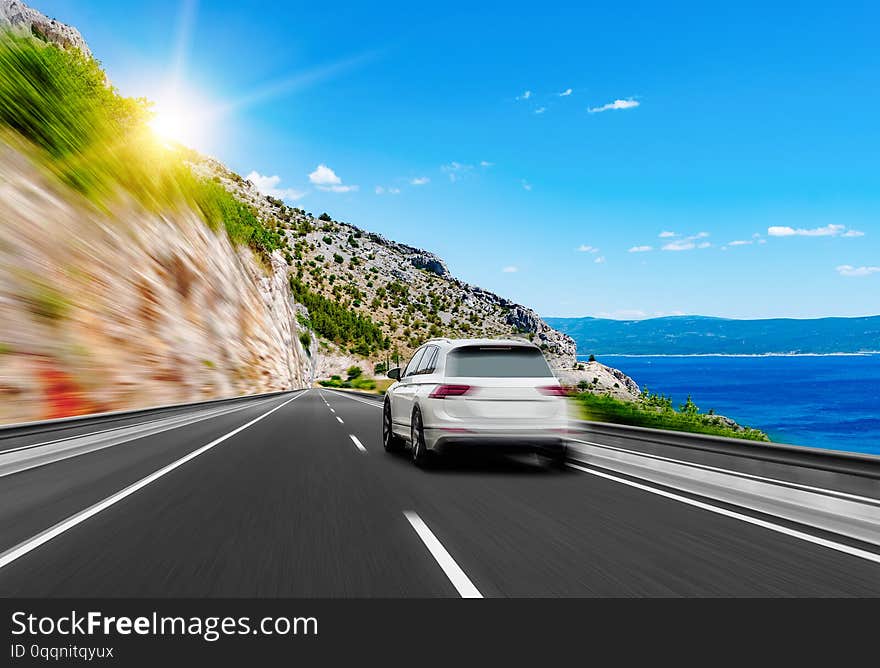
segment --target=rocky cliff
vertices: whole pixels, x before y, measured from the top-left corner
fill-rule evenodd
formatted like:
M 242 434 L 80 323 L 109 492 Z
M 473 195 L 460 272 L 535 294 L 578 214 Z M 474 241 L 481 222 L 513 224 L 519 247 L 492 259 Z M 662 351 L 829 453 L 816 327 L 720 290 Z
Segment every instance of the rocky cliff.
M 82 36 L 78 30 L 45 15 L 27 6 L 19 0 L 0 0 L 0 30 L 6 29 L 21 33 L 29 33 L 45 41 L 49 41 L 65 48 L 76 47 L 87 55 L 91 56 L 91 52 Z
M 260 193 L 255 186 L 212 159 L 189 153 L 188 165 L 196 175 L 222 186 L 257 216 L 260 239 L 256 253 L 240 240 L 235 244 L 191 199 L 156 208 L 121 188 L 106 206 L 75 191 L 40 151 L 16 133 L 0 128 L 0 317 L 5 323 L 0 345 L 0 422 L 20 421 L 300 387 L 359 363 L 369 371 L 373 362 L 405 357 L 429 337 L 520 337 L 539 345 L 564 383 L 576 384 L 585 374 L 597 378 L 590 390 L 637 396 L 637 385 L 614 370 L 576 371 L 574 340 L 550 327 L 535 311 L 454 277 L 444 261 L 429 251 L 399 243 L 322 214 L 319 218 Z M 12 0 L 0 0 L 0 25 L 67 49 L 75 48 L 92 55 L 78 31 Z M 320 305 L 340 319 L 356 332 L 367 331 L 369 342 L 320 335 L 315 314 L 293 300 L 293 284 L 301 295 Z M 265 239 L 282 239 L 267 250 Z
M 311 290 L 334 300 L 374 321 L 390 341 L 389 355 L 395 351 L 403 358 L 430 336 L 469 337 L 518 337 L 532 341 L 544 350 L 554 367 L 572 368 L 575 360 L 575 344 L 571 338 L 553 329 L 531 309 L 454 277 L 443 260 L 431 252 L 396 242 L 325 215 L 318 217 L 261 194 L 253 184 L 230 171 L 214 159 L 194 161 L 193 168 L 204 176 L 217 179 L 240 199 L 258 211 L 262 218 L 284 230 L 295 253 L 291 261 L 292 271 Z
M 195 211 L 185 208 L 159 215 L 128 201 L 104 212 L 36 166 L 26 153 L 0 141 L 0 319 L 3 323 L 0 344 L 0 422 L 20 422 L 83 413 L 123 409 L 301 387 L 309 383 L 309 360 L 297 337 L 297 327 L 287 279 L 287 263 L 276 253 L 268 269 L 248 248 L 234 247 L 224 234 L 213 233 Z

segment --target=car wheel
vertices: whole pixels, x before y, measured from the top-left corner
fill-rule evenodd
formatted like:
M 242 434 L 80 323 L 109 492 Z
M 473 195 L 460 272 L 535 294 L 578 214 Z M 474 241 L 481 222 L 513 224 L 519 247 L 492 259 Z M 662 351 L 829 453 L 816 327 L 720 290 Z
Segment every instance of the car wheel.
M 540 456 L 546 467 L 561 470 L 567 470 L 567 447 L 563 446 L 556 451 L 551 453 L 545 453 Z
M 391 406 L 390 399 L 386 399 L 383 408 L 382 435 L 383 444 L 386 451 L 391 452 L 396 452 L 401 450 L 403 445 L 403 440 L 393 432 Z
M 417 406 L 413 412 L 411 422 L 411 431 L 412 459 L 416 466 L 425 467 L 429 464 L 430 453 L 427 449 L 425 444 L 423 424 L 420 410 Z

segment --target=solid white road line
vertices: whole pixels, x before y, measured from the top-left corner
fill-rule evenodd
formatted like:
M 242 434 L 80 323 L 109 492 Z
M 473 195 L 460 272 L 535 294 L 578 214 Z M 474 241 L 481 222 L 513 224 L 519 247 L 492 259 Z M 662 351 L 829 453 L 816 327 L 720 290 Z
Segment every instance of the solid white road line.
M 871 505 L 880 505 L 880 499 L 861 496 L 835 490 L 807 485 L 778 479 L 755 475 L 743 472 L 657 455 L 579 439 L 573 438 L 569 440 L 587 445 L 643 457 L 687 466 L 699 469 L 721 473 L 737 477 L 780 485 L 785 487 L 789 487 L 852 500 Z
M 417 513 L 405 510 L 404 515 L 452 584 L 462 598 L 483 598 L 483 596 Z
M 66 519 L 33 537 L 0 554 L 0 569 L 56 537 L 115 504 L 193 459 L 260 421 L 269 415 L 306 394 L 309 390 L 305 390 L 271 409 L 252 420 L 203 446 L 88 508 Z
M 42 442 L 0 450 L 0 455 L 5 455 L 26 450 L 30 450 L 50 445 L 54 445 L 79 439 L 81 440 L 109 433 L 130 430 L 140 427 L 148 427 L 163 423 L 173 426 L 178 422 L 186 423 L 179 426 L 188 426 L 194 422 L 223 415 L 228 415 L 235 412 L 267 403 L 272 398 L 230 409 L 218 408 L 213 409 L 209 408 L 190 412 L 184 412 L 168 416 L 162 416 L 132 424 L 126 424 L 96 431 L 83 433 Z M 194 415 L 199 417 L 193 418 Z
M 359 450 L 363 452 L 367 452 L 367 450 L 355 435 L 351 434 L 350 433 L 350 438 L 354 444 Z
M 336 416 L 337 421 L 341 424 L 344 424 L 343 420 L 338 416 Z
M 568 463 L 568 466 L 583 472 L 623 484 L 711 512 L 738 520 L 812 543 L 876 563 L 880 565 L 880 555 L 844 544 L 822 538 L 780 525 L 706 503 L 670 492 L 639 483 L 575 464 Z
M 377 402 L 376 401 L 368 400 L 358 397 L 352 395 L 345 392 L 334 391 L 334 394 L 340 396 L 340 395 L 352 400 L 376 407 L 382 408 L 383 405 L 381 401 Z

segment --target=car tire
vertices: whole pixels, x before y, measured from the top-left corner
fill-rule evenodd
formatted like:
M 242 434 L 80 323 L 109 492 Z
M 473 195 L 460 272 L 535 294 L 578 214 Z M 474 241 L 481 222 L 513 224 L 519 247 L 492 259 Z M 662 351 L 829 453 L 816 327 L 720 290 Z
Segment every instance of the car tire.
M 563 446 L 557 452 L 542 454 L 541 458 L 547 467 L 559 470 L 567 470 L 567 447 Z
M 411 446 L 412 458 L 415 465 L 421 468 L 429 466 L 431 454 L 428 450 L 425 444 L 423 423 L 420 409 L 415 406 L 411 420 Z
M 404 441 L 393 432 L 392 423 L 391 402 L 390 398 L 386 398 L 383 408 L 382 437 L 383 446 L 387 452 L 398 452 L 403 449 Z

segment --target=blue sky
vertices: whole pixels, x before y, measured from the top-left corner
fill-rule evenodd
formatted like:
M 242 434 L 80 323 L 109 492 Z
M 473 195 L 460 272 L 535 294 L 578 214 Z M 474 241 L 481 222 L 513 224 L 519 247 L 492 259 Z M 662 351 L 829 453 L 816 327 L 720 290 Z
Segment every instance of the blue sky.
M 33 7 L 78 27 L 123 93 L 161 99 L 175 79 L 202 110 L 210 110 L 197 145 L 243 175 L 255 172 L 293 203 L 440 254 L 457 276 L 554 316 L 640 317 L 684 312 L 737 318 L 880 314 L 880 50 L 875 45 L 880 6 L 875 3 L 593 3 L 559 4 L 506 2 L 474 9 L 471 3 L 272 3 L 243 0 L 120 2 L 113 0 L 32 0 Z

